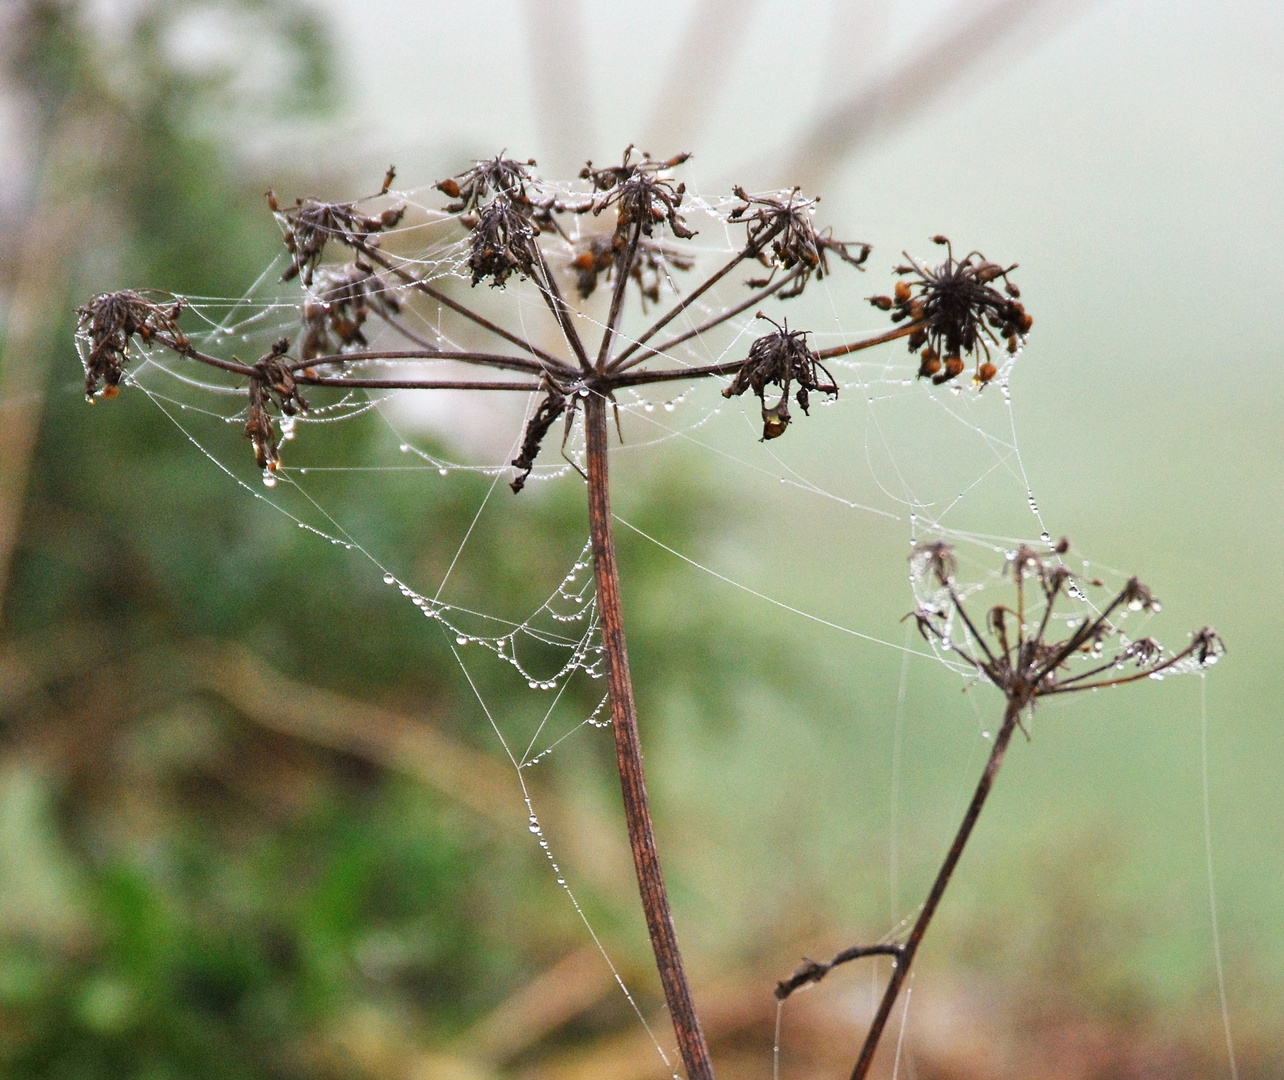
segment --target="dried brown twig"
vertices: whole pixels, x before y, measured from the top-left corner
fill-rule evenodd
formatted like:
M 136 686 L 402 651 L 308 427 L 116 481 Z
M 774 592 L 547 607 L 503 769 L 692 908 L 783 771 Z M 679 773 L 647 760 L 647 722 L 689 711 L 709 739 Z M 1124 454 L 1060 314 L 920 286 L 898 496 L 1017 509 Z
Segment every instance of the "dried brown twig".
M 1160 606 L 1150 590 L 1133 577 L 1099 610 L 1077 617 L 1057 616 L 1056 605 L 1068 595 L 1084 598 L 1083 585 L 1101 585 L 1097 582 L 1079 583 L 1060 558 L 1069 548 L 1064 539 L 1044 554 L 1022 545 L 1008 563 L 1016 594 L 1015 606 L 993 605 L 978 625 L 956 586 L 954 551 L 942 541 L 918 546 L 910 557 L 916 577 L 932 585 L 934 596 L 910 614 L 925 640 L 947 651 L 1004 694 L 1003 718 L 983 772 L 950 847 L 905 942 L 844 949 L 827 965 L 808 960 L 788 979 L 778 983 L 775 993 L 782 1002 L 802 986 L 821 981 L 835 966 L 868 956 L 889 955 L 894 967 L 852 1073 L 852 1080 L 862 1080 L 869 1073 L 882 1033 L 915 956 L 988 797 L 1013 734 L 1040 698 L 1057 694 L 1117 686 L 1179 670 L 1198 670 L 1214 664 L 1225 649 L 1218 635 L 1208 626 L 1193 634 L 1185 649 L 1169 654 L 1153 638 L 1130 639 L 1121 632 L 1122 617 L 1130 612 L 1157 612 Z M 1060 639 L 1049 636 L 1058 624 L 1069 632 Z

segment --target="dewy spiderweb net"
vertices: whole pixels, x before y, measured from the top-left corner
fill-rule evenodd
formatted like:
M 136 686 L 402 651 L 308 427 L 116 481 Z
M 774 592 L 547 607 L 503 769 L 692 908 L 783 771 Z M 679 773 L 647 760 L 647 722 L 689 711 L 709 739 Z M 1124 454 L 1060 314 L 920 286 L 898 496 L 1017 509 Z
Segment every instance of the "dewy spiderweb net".
M 468 444 L 477 390 L 392 388 L 371 383 L 476 381 L 478 370 L 427 352 L 513 352 L 513 334 L 539 351 L 575 363 L 526 266 L 484 265 L 497 290 L 479 284 L 476 232 L 487 210 L 454 184 L 452 213 L 438 189 L 392 190 L 318 218 L 308 234 L 284 210 L 276 215 L 295 249 L 278 257 L 240 298 L 192 297 L 132 296 L 152 309 L 117 380 L 146 394 L 229 479 L 321 540 L 352 552 L 448 635 L 454 657 L 520 778 L 566 740 L 609 723 L 589 546 L 566 552 L 564 572 L 532 611 L 483 610 L 451 602 L 450 580 L 484 511 L 496 514 L 501 482 L 521 477 L 530 487 L 581 482 L 586 450 L 575 407 L 591 390 L 572 386 L 524 475 L 516 462 L 549 387 L 483 396 L 526 401 L 525 416 L 492 412 L 482 448 L 446 453 L 434 445 Z M 788 257 L 767 269 L 751 258 L 685 305 L 664 331 L 643 343 L 633 337 L 744 247 L 745 221 L 755 202 L 740 191 L 721 199 L 682 192 L 681 215 L 648 237 L 626 298 L 619 346 L 644 360 L 652 348 L 664 370 L 728 366 L 711 380 L 621 386 L 613 396 L 627 453 L 677 442 L 725 474 L 772 477 L 807 497 L 901 524 L 911 551 L 946 541 L 954 548 L 959 597 L 1010 589 L 1013 559 L 1024 549 L 1064 561 L 1041 517 L 1018 447 L 1009 382 L 1028 328 L 1000 310 L 1010 347 L 977 352 L 976 375 L 961 378 L 960 342 L 925 335 L 916 356 L 899 340 L 827 359 L 813 374 L 810 420 L 781 413 L 769 385 L 761 399 L 762 442 L 751 378 L 734 370 L 774 328 L 783 343 L 792 334 L 817 354 L 888 328 L 877 308 L 922 317 L 903 281 L 892 296 L 863 303 L 880 278 L 841 264 L 865 260 L 836 244 L 804 295 L 790 300 Z M 491 481 L 469 527 L 438 581 L 418 581 L 409 569 L 391 566 L 328 510 L 315 480 L 347 466 L 307 464 L 327 425 L 373 423 L 386 431 L 387 461 L 371 471 L 415 472 L 434 485 L 471 472 Z M 612 226 L 622 204 L 600 213 L 546 214 L 540 246 L 585 341 L 595 343 L 608 322 Z M 957 626 L 908 646 L 886 640 L 884 627 L 859 628 L 822 618 L 663 544 L 621 519 L 623 524 L 705 574 L 838 633 L 887 649 L 933 657 L 968 680 L 977 674 L 951 647 Z M 481 651 L 550 702 L 532 735 L 511 730 L 489 709 L 459 650 Z M 308 387 L 306 409 L 283 374 L 261 380 L 259 414 L 243 378 L 155 346 L 172 319 L 194 349 L 241 365 L 275 356 L 332 385 Z M 1101 611 L 1093 586 L 1117 593 L 1124 575 L 1077 559 L 1062 609 L 1051 616 L 1072 630 Z M 1034 535 L 1000 535 L 977 530 L 969 510 L 997 500 L 1026 512 Z M 946 613 L 941 584 L 920 557 L 911 559 L 909 609 Z M 820 476 L 787 450 L 810 439 L 842 444 Z M 596 683 L 597 706 L 586 715 L 565 716 L 564 692 L 573 679 Z M 582 183 L 538 186 L 539 200 L 585 207 L 595 192 Z M 222 428 L 255 426 L 255 451 L 228 452 Z M 575 900 L 528 800 L 529 822 L 567 895 Z M 382 263 L 355 254 L 343 235 L 363 229 Z M 77 342 L 89 369 L 99 342 L 86 318 Z M 480 377 L 513 383 L 512 372 L 487 368 Z M 483 317 L 470 321 L 449 305 L 452 298 Z M 354 358 L 302 368 L 303 362 L 339 354 Z M 423 432 L 445 414 L 450 423 L 433 438 Z M 796 193 L 780 192 L 771 205 L 794 205 Z M 773 440 L 791 423 L 795 429 L 784 444 Z

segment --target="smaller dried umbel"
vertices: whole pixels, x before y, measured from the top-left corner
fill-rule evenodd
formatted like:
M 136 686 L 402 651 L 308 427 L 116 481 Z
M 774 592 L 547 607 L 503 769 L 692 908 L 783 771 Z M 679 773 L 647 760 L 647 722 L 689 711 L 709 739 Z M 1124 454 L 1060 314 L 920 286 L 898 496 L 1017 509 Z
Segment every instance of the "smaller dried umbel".
M 315 276 L 313 285 L 302 305 L 303 332 L 300 347 L 301 359 L 306 361 L 354 348 L 363 348 L 369 345 L 362 329 L 371 313 L 392 317 L 400 311 L 401 303 L 396 291 L 369 267 L 358 262 L 344 266 L 319 268 Z
M 788 272 L 797 270 L 796 280 L 778 293 L 780 300 L 800 295 L 813 273 L 819 281 L 829 273 L 827 253 L 832 252 L 847 264 L 860 269 L 870 254 L 871 245 L 861 242 L 843 242 L 834 240 L 827 231 L 818 233 L 812 221 L 817 200 L 800 197 L 797 187 L 790 192 L 752 195 L 737 185 L 732 191 L 743 202 L 727 215 L 727 221 L 744 223 L 747 227 L 747 241 L 761 265 Z M 763 286 L 767 282 L 751 281 L 750 286 Z
M 1043 552 L 1022 544 L 1009 558 L 1008 568 L 1015 585 L 1015 603 L 992 605 L 981 622 L 974 619 L 955 583 L 956 561 L 952 547 L 941 541 L 916 546 L 910 557 L 916 579 L 931 584 L 934 594 L 911 613 L 924 639 L 940 645 L 967 664 L 1021 709 L 1042 697 L 1123 684 L 1172 672 L 1201 669 L 1215 663 L 1225 650 L 1220 637 L 1208 626 L 1194 633 L 1184 648 L 1171 654 L 1152 638 L 1129 639 L 1120 625 L 1130 612 L 1158 613 L 1161 606 L 1151 591 L 1136 578 L 1130 578 L 1117 593 L 1080 617 L 1066 617 L 1055 610 L 1067 596 L 1085 597 L 1084 588 L 1102 585 L 1096 581 L 1080 581 L 1059 559 L 1070 547 L 1064 539 Z M 1064 637 L 1052 636 L 1056 627 L 1064 627 Z
M 795 399 L 804 414 L 808 413 L 810 391 L 818 391 L 836 398 L 838 387 L 833 377 L 806 343 L 807 331 L 789 331 L 787 325 L 759 338 L 751 345 L 748 357 L 731 382 L 723 391 L 723 397 L 731 398 L 751 389 L 762 402 L 763 440 L 774 439 L 783 434 L 791 420 L 788 405 L 791 387 L 797 383 Z M 781 397 L 770 406 L 765 399 L 768 386 L 778 387 Z M 822 373 L 827 381 L 821 382 Z
M 281 415 L 293 417 L 307 411 L 308 403 L 300 394 L 286 354 L 290 344 L 288 339 L 282 338 L 274 344 L 271 352 L 254 365 L 255 374 L 250 377 L 248 392 L 249 402 L 245 434 L 252 442 L 258 467 L 269 472 L 276 472 L 280 466 L 276 425 L 269 408 L 274 405 Z
M 291 263 L 282 276 L 282 282 L 299 276 L 304 284 L 310 286 L 328 240 L 333 237 L 348 246 L 360 250 L 377 245 L 376 234 L 396 226 L 404 215 L 405 205 L 387 208 L 377 215 L 366 215 L 359 211 L 357 202 L 331 203 L 313 199 L 298 199 L 294 207 L 281 210 L 274 191 L 267 192 L 268 204 L 284 229 L 284 243 L 291 256 Z
M 636 227 L 643 236 L 651 237 L 656 224 L 666 223 L 674 235 L 682 239 L 690 239 L 696 235 L 685 223 L 678 211 L 685 194 L 685 184 L 676 184 L 663 174 L 686 161 L 691 155 L 684 153 L 663 161 L 654 161 L 645 153 L 640 160 L 633 160 L 633 145 L 625 150 L 621 165 L 595 169 L 590 160 L 580 173 L 581 179 L 589 180 L 595 193 L 590 207 L 595 215 L 611 207 L 616 207 L 616 225 L 614 243 L 617 249 L 623 249 L 630 233 Z
M 1020 290 L 1007 277 L 1017 264 L 1007 267 L 991 262 L 975 250 L 956 262 L 949 239 L 939 234 L 931 240 L 948 248 L 945 262 L 936 267 L 923 267 L 906 253 L 907 264 L 895 270 L 911 279 L 897 282 L 893 296 L 872 296 L 869 301 L 881 310 L 891 311 L 893 321 L 913 320 L 916 328 L 907 337 L 910 352 L 921 352 L 919 377 L 929 377 L 936 386 L 954 379 L 965 370 L 964 355 L 975 359 L 974 383 L 984 386 L 998 373 L 989 347 L 1003 345 L 1011 355 L 1017 353 L 1031 329 L 1032 319 L 1019 300 Z M 1005 284 L 1002 292 L 992 284 L 1001 280 Z
M 129 346 L 132 338 L 137 337 L 148 345 L 155 339 L 180 353 L 188 347 L 186 339 L 175 323 L 186 304 L 180 297 L 167 307 L 159 305 L 136 292 L 126 290 L 96 296 L 89 303 L 77 309 L 79 334 L 88 336 L 90 350 L 84 358 L 86 396 L 92 401 L 102 383 L 101 397 L 110 399 L 117 395 L 129 358 Z

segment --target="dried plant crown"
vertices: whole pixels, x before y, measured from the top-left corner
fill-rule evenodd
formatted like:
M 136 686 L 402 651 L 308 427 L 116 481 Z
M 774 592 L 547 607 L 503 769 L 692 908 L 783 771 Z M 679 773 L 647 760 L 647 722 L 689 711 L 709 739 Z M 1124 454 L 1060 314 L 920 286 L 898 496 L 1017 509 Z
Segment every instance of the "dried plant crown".
M 1070 547 L 1065 539 L 1043 551 L 1024 544 L 1009 555 L 1006 566 L 1016 588 L 1016 605 L 994 604 L 978 623 L 954 580 L 958 561 L 951 546 L 941 540 L 916 546 L 910 557 L 915 577 L 932 582 L 931 595 L 911 614 L 924 638 L 949 650 L 1022 707 L 1042 696 L 1125 684 L 1145 677 L 1162 678 L 1165 673 L 1201 669 L 1216 662 L 1225 650 L 1220 637 L 1208 626 L 1194 633 L 1185 648 L 1171 653 L 1150 636 L 1133 640 L 1124 634 L 1121 623 L 1132 612 L 1157 613 L 1162 607 L 1152 591 L 1134 576 L 1103 604 L 1087 606 L 1083 613 L 1060 613 L 1055 609 L 1067 598 L 1087 601 L 1086 589 L 1103 587 L 1098 579 L 1080 581 L 1060 559 Z
M 134 291 L 124 290 L 99 295 L 77 310 L 79 333 L 87 336 L 90 348 L 84 358 L 86 396 L 92 401 L 102 384 L 101 396 L 112 399 L 117 394 L 129 360 L 130 341 L 137 336 L 147 345 L 158 339 L 177 351 L 183 351 L 187 345 L 186 338 L 178 328 L 177 321 L 185 306 L 185 300 L 177 298 L 167 305 L 159 304 Z
M 406 205 L 371 206 L 371 200 L 387 197 L 396 171 L 390 167 L 376 195 L 344 203 L 302 197 L 284 209 L 271 191 L 267 201 L 280 226 L 289 261 L 281 280 L 299 279 L 305 292 L 298 306 L 297 359 L 275 350 L 255 365 L 209 356 L 192 347 L 175 324 L 183 302 L 169 306 L 128 291 L 100 296 L 80 311 L 88 393 L 112 397 L 124 377 L 131 339 L 160 344 L 183 356 L 227 371 L 246 381 L 247 427 L 258 463 L 270 472 L 280 467 L 276 415 L 293 416 L 306 409 L 300 386 L 341 384 L 361 374 L 361 387 L 489 389 L 493 384 L 463 380 L 367 378 L 358 365 L 415 362 L 414 350 L 380 354 L 372 326 L 413 339 L 422 358 L 504 368 L 534 381 L 505 383 L 502 388 L 540 393 L 513 461 L 515 492 L 523 489 L 553 422 L 564 416 L 568 438 L 584 392 L 614 400 L 619 388 L 709 376 L 728 378 L 727 398 L 752 391 L 760 402 L 764 441 L 788 430 L 793 404 L 807 414 L 815 391 L 834 398 L 840 388 L 824 361 L 904 335 L 914 351 L 926 346 L 923 374 L 937 374 L 932 357 L 951 348 L 985 352 L 998 330 L 1014 339 L 1030 328 L 1007 272 L 975 253 L 932 270 L 901 266 L 917 280 L 898 284 L 895 297 L 874 298 L 907 328 L 817 351 L 808 345 L 808 332 L 779 324 L 753 342 L 745 359 L 690 367 L 662 363 L 675 357 L 674 349 L 768 300 L 787 300 L 830 272 L 830 257 L 862 270 L 870 253 L 869 244 L 837 240 L 814 224 L 817 202 L 795 189 L 754 194 L 737 185 L 725 223 L 745 226 L 744 247 L 733 250 L 726 264 L 689 290 L 680 289 L 673 272 L 694 270 L 697 253 L 676 243 L 696 236 L 683 215 L 687 188 L 673 176 L 690 154 L 656 159 L 629 146 L 615 165 L 583 167 L 581 195 L 547 183 L 535 173 L 535 162 L 497 154 L 435 185 L 450 200 L 443 209 L 466 229 L 464 277 L 502 289 L 517 279 L 536 289 L 557 322 L 566 350 L 559 356 L 460 303 L 434 283 L 433 271 L 382 250 L 382 236 L 402 223 Z M 503 340 L 496 351 L 470 351 L 435 332 L 430 342 L 398 320 L 409 296 L 417 294 Z M 611 286 L 610 306 L 596 360 L 579 335 L 590 324 L 570 309 L 558 285 L 563 274 L 582 303 L 595 295 L 604 279 Z M 619 332 L 626 290 L 637 294 L 643 314 L 670 292 L 672 304 L 647 331 L 625 339 Z M 743 302 L 713 301 L 710 290 L 742 261 L 770 268 L 770 277 L 742 281 L 752 294 Z M 688 325 L 701 297 L 706 316 L 693 327 L 649 341 L 680 315 Z M 349 251 L 347 261 L 324 262 L 331 239 Z M 988 359 L 978 366 L 978 382 L 988 381 L 994 370 Z M 606 223 L 596 232 L 588 223 L 605 215 Z M 940 381 L 956 374 L 949 360 Z
M 663 161 L 655 161 L 645 152 L 636 161 L 633 156 L 634 146 L 625 149 L 621 165 L 595 168 L 590 160 L 581 171 L 580 178 L 589 181 L 595 194 L 592 204 L 593 213 L 598 214 L 613 206 L 616 212 L 615 246 L 623 247 L 632 228 L 636 228 L 645 236 L 651 236 L 657 224 L 666 223 L 674 235 L 681 239 L 692 239 L 695 235 L 678 211 L 685 195 L 685 183 L 674 183 L 668 173 L 689 159 L 690 154 L 685 152 Z
M 932 241 L 947 248 L 946 260 L 935 267 L 923 265 L 905 253 L 908 264 L 895 268 L 903 279 L 897 282 L 892 296 L 873 296 L 869 303 L 892 314 L 893 321 L 912 320 L 913 330 L 908 337 L 909 350 L 920 354 L 919 378 L 928 377 L 938 386 L 959 376 L 965 369 L 964 355 L 975 359 L 974 383 L 981 386 L 991 381 L 998 372 L 989 347 L 1002 345 L 1012 355 L 1018 351 L 1028 335 L 1033 320 L 1019 300 L 1020 290 L 1008 277 L 1017 264 L 1005 267 L 990 261 L 975 250 L 960 260 L 953 258 L 951 240 L 939 234 Z M 993 283 L 1003 281 L 1002 292 Z
M 248 395 L 249 403 L 245 435 L 252 442 L 258 467 L 272 474 L 280 468 L 279 443 L 275 422 L 268 408 L 273 404 L 281 415 L 291 417 L 307 412 L 308 404 L 299 391 L 294 372 L 286 355 L 290 346 L 289 338 L 283 338 L 274 343 L 271 351 L 254 365 L 254 370 L 249 379 Z
M 834 398 L 838 393 L 838 387 L 833 377 L 806 343 L 808 331 L 789 331 L 787 323 L 753 341 L 746 360 L 730 384 L 723 391 L 723 397 L 738 396 L 751 389 L 762 403 L 763 441 L 773 439 L 783 434 L 791 420 L 788 405 L 791 387 L 797 383 L 795 400 L 804 413 L 808 413 L 810 391 L 820 391 Z M 780 397 L 774 405 L 768 405 L 765 392 L 770 385 L 780 390 Z M 758 318 L 768 318 L 760 312 Z
M 503 195 L 510 203 L 528 209 L 532 204 L 528 189 L 534 179 L 529 170 L 537 164 L 534 158 L 522 163 L 506 157 L 502 152 L 494 158 L 475 162 L 473 167 L 453 177 L 438 182 L 436 187 L 454 201 L 445 207 L 446 213 L 461 213 L 477 209 L 495 195 Z

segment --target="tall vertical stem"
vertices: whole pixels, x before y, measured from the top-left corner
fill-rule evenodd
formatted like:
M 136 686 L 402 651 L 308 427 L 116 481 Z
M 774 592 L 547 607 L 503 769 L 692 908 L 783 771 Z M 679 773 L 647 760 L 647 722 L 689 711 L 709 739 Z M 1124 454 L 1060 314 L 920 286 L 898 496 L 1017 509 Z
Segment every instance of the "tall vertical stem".
M 901 953 L 895 961 L 893 972 L 852 1073 L 852 1080 L 864 1080 L 870 1070 L 880 1038 L 922 939 L 944 893 L 992 787 L 1017 724 L 1024 701 L 1019 698 L 1009 699 L 1002 723 L 984 771 L 951 846 Z
M 684 969 L 656 848 L 644 778 L 636 711 L 627 654 L 609 496 L 606 399 L 595 393 L 585 400 L 585 413 L 589 515 L 598 607 L 610 701 L 610 708 L 627 826 L 646 921 L 664 993 L 689 1080 L 713 1080 L 714 1074 Z

